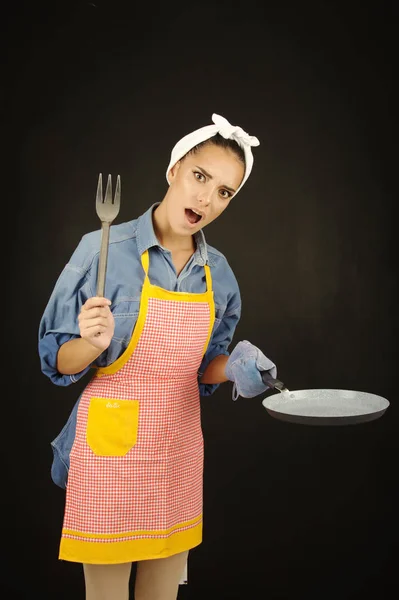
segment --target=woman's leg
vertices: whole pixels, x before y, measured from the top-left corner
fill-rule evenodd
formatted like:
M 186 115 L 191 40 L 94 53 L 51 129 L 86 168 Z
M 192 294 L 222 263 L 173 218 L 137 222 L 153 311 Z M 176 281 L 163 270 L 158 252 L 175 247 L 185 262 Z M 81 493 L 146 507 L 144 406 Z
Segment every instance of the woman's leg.
M 131 571 L 132 563 L 123 563 L 119 564 L 83 564 L 86 592 L 85 600 L 129 600 L 129 582 Z
M 188 555 L 187 551 L 166 558 L 145 560 L 138 562 L 135 583 L 135 600 L 176 600 L 178 592 L 180 580 L 184 570 Z

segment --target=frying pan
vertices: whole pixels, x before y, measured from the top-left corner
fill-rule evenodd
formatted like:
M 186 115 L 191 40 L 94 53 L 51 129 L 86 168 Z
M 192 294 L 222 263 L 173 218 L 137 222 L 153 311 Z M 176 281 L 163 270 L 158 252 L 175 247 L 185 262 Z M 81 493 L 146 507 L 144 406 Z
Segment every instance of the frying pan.
M 382 416 L 390 404 L 388 400 L 380 396 L 374 394 L 358 391 L 335 389 L 310 389 L 294 391 L 288 390 L 283 382 L 272 377 L 268 371 L 262 371 L 262 379 L 265 384 L 279 392 L 264 399 L 262 403 L 271 416 L 280 420 L 299 424 L 318 425 L 337 425 L 356 424 L 374 420 Z

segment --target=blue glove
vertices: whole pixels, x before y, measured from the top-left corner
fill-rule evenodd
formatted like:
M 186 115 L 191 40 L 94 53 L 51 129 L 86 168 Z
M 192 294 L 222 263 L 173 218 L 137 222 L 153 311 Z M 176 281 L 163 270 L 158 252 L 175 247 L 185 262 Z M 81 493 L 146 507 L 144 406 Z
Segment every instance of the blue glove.
M 277 369 L 275 364 L 269 359 L 255 346 L 248 341 L 244 340 L 239 342 L 235 347 L 226 363 L 225 372 L 227 378 L 234 383 L 233 390 L 233 400 L 235 400 L 240 396 L 248 398 L 254 397 L 265 391 L 268 387 L 263 381 L 261 375 L 261 371 L 269 371 L 272 377 L 276 379 L 277 373 Z

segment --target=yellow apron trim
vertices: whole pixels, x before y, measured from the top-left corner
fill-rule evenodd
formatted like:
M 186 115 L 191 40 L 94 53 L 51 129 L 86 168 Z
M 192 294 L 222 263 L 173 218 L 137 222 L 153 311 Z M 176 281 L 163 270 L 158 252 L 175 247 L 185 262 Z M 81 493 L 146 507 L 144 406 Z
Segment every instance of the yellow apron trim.
M 149 284 L 150 292 L 150 297 L 155 298 L 161 300 L 182 302 L 207 303 L 212 296 L 213 298 L 213 292 L 207 292 L 196 294 L 189 293 L 185 292 L 171 291 L 161 288 L 152 284 Z
M 190 529 L 173 533 L 170 537 L 153 539 L 147 538 L 118 541 L 101 541 L 79 540 L 68 537 L 61 537 L 59 559 L 75 562 L 97 564 L 112 564 L 126 562 L 132 562 L 149 559 L 164 558 L 188 550 L 197 546 L 202 542 L 202 521 Z
M 215 317 L 215 311 L 214 294 L 212 290 L 212 280 L 209 265 L 204 265 L 205 274 L 207 287 L 207 291 L 203 293 L 191 293 L 170 291 L 151 284 L 148 276 L 149 260 L 149 255 L 148 250 L 143 253 L 141 259 L 143 268 L 145 273 L 145 277 L 142 290 L 138 318 L 130 341 L 124 353 L 114 362 L 106 367 L 97 368 L 95 375 L 97 377 L 114 374 L 122 368 L 125 363 L 129 360 L 135 349 L 141 336 L 144 326 L 148 309 L 148 303 L 150 298 L 154 298 L 162 300 L 182 302 L 197 302 L 208 303 L 210 308 L 210 322 L 208 334 L 206 342 L 204 346 L 203 355 L 205 354 L 207 348 L 212 334 Z
M 205 343 L 204 346 L 202 356 L 204 356 L 208 347 L 212 335 L 215 319 L 215 309 L 214 294 L 212 290 L 209 294 L 209 302 L 210 316 L 210 320 L 207 338 Z
M 128 360 L 133 353 L 141 336 L 144 327 L 148 306 L 149 295 L 148 290 L 149 282 L 147 278 L 144 281 L 141 297 L 139 313 L 133 334 L 127 348 L 121 356 L 109 366 L 97 369 L 95 376 L 99 377 L 116 373 Z
M 108 534 L 99 534 L 82 532 L 68 529 L 63 529 L 62 534 L 67 534 L 73 536 L 90 539 L 102 540 L 124 538 L 134 536 L 168 536 L 178 529 L 190 527 L 197 524 L 202 521 L 202 514 L 190 520 L 178 524 L 168 529 L 156 530 L 140 530 Z

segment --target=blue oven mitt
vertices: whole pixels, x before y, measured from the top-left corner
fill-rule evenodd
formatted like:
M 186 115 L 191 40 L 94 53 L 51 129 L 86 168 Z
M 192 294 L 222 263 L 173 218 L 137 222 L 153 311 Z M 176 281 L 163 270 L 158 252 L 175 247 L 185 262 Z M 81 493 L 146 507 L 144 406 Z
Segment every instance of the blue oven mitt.
M 240 396 L 247 398 L 255 397 L 265 391 L 269 387 L 263 382 L 260 371 L 269 371 L 272 377 L 276 379 L 277 373 L 277 369 L 275 364 L 262 353 L 260 349 L 255 346 L 248 341 L 245 340 L 238 343 L 230 355 L 225 368 L 225 373 L 227 378 L 234 383 L 233 390 L 233 400 L 235 400 Z

